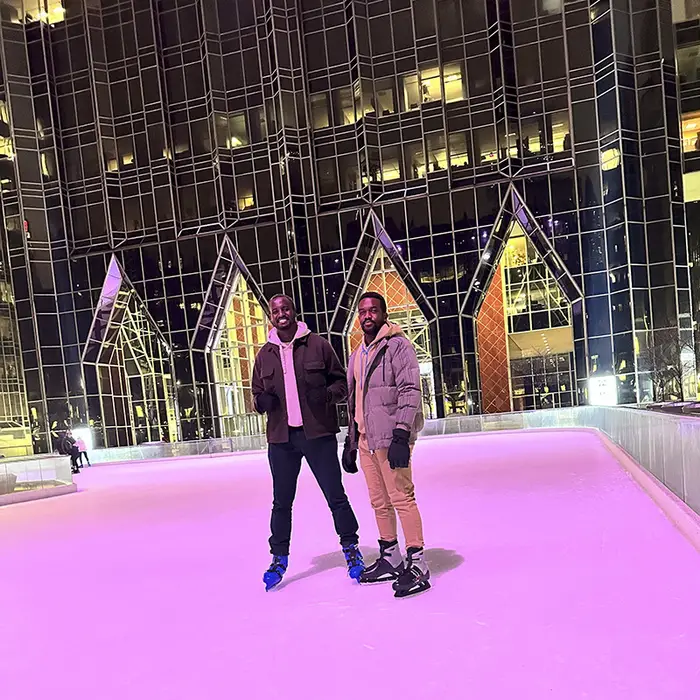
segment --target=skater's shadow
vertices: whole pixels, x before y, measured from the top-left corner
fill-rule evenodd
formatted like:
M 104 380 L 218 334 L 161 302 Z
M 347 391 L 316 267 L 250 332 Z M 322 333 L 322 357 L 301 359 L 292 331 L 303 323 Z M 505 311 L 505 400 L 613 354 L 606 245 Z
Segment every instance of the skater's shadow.
M 426 553 L 426 558 L 432 577 L 437 578 L 456 569 L 464 563 L 464 557 L 454 550 L 439 548 L 427 548 Z M 344 556 L 340 550 L 318 556 L 312 559 L 310 568 L 284 580 L 283 586 L 317 575 L 332 569 L 344 569 L 346 565 Z M 379 550 L 375 548 L 367 548 L 363 547 L 362 552 L 366 563 L 371 564 L 379 555 Z
M 306 570 L 292 576 L 284 579 L 283 585 L 287 585 L 313 576 L 335 568 L 346 568 L 345 557 L 342 552 L 338 551 L 317 556 L 311 560 L 311 567 Z M 378 550 L 375 550 L 378 554 Z
M 456 569 L 463 564 L 465 560 L 463 556 L 454 550 L 439 548 L 428 548 L 426 551 L 426 559 L 431 572 L 431 576 L 437 578 Z

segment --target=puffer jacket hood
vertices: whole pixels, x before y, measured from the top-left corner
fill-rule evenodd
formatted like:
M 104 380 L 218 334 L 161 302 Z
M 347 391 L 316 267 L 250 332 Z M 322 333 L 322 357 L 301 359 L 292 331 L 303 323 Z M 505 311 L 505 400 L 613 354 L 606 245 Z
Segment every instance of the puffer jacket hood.
M 372 348 L 380 344 L 382 340 L 398 336 L 405 337 L 405 333 L 399 324 L 394 323 L 388 320 L 382 327 L 375 338 L 367 347 Z M 363 344 L 365 342 L 363 338 Z

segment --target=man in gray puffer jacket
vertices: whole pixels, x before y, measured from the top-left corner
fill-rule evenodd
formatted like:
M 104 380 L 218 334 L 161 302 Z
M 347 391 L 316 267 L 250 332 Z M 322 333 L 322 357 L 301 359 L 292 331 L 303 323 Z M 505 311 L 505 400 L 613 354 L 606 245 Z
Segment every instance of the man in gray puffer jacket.
M 350 424 L 342 461 L 344 469 L 350 473 L 357 472 L 356 459 L 359 448 L 360 465 L 365 476 L 379 531 L 380 556 L 374 564 L 365 570 L 360 580 L 361 584 L 392 581 L 396 597 L 404 597 L 430 588 L 429 571 L 425 561 L 422 522 L 416 501 L 411 471 L 411 449 L 423 424 L 420 372 L 415 350 L 399 326 L 388 320 L 386 302 L 382 296 L 372 291 L 361 296 L 358 312 L 360 325 L 364 335 L 363 341 L 350 358 L 348 365 L 348 400 Z M 407 559 L 404 565 L 397 539 L 397 512 L 406 538 Z

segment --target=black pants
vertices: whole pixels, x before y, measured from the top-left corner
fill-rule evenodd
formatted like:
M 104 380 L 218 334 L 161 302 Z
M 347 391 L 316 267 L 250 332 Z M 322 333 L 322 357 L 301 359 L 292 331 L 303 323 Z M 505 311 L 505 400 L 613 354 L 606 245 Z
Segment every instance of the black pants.
M 303 429 L 290 428 L 290 439 L 288 443 L 269 445 L 268 452 L 273 481 L 273 505 L 271 519 L 270 551 L 274 555 L 288 555 L 291 537 L 292 511 L 302 459 L 306 458 L 311 470 L 325 497 L 334 519 L 335 528 L 342 546 L 346 546 L 358 543 L 358 523 L 344 490 L 338 456 L 338 444 L 335 436 L 331 436 L 308 440 L 305 435 Z

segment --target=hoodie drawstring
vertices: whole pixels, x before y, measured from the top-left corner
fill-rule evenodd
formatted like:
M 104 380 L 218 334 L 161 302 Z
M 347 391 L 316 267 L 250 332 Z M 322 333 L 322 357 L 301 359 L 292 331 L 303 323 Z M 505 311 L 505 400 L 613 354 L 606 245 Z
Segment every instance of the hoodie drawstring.
M 364 342 L 360 346 L 361 350 L 360 355 L 360 391 L 363 391 L 364 387 L 365 376 L 367 371 L 367 364 L 369 352 L 369 347 L 366 346 Z

